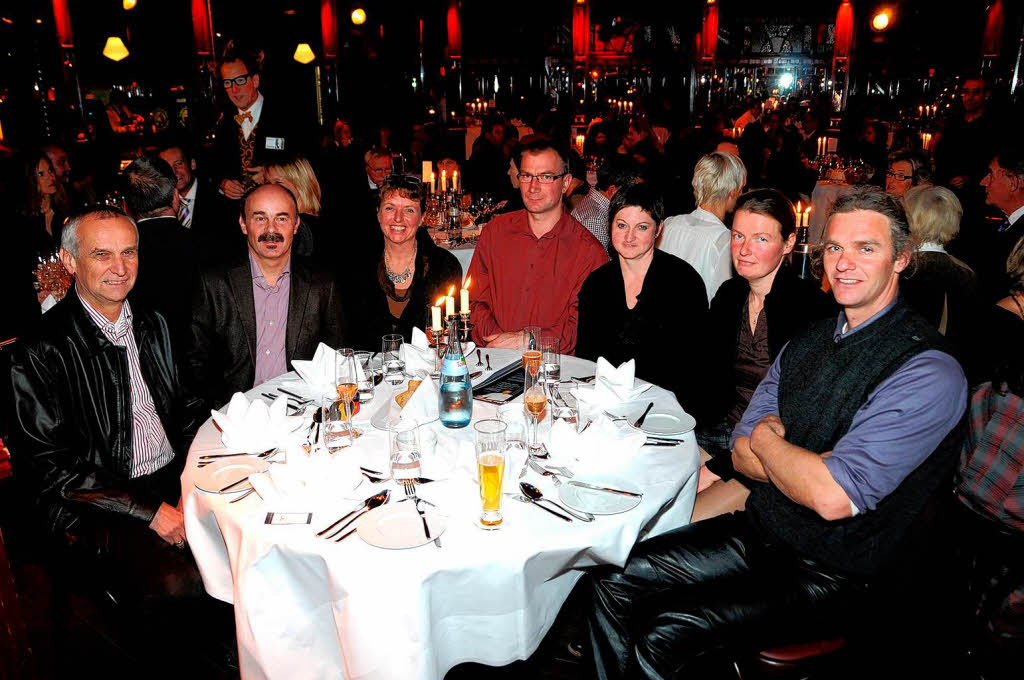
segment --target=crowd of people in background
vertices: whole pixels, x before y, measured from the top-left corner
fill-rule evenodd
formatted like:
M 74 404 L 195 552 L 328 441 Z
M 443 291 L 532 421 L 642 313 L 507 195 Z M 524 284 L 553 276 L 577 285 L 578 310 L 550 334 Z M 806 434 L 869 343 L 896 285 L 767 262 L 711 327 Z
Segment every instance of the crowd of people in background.
M 590 120 L 581 151 L 570 147 L 570 119 L 561 111 L 543 112 L 527 130 L 498 115 L 487 116 L 467 158 L 443 146 L 434 126 L 418 124 L 408 131 L 362 130 L 340 117 L 318 138 L 289 118 L 289 103 L 262 95 L 258 63 L 244 52 L 228 52 L 217 71 L 228 103 L 209 149 L 177 138 L 144 150 L 121 171 L 79 167 L 74 150 L 57 141 L 23 153 L 2 189 L 9 254 L 0 285 L 7 302 L 0 339 L 20 337 L 29 349 L 16 360 L 17 418 L 11 438 L 28 452 L 72 448 L 71 440 L 43 445 L 55 420 L 28 414 L 27 400 L 63 400 L 43 389 L 48 380 L 69 379 L 39 367 L 69 349 L 53 333 L 79 333 L 86 317 L 70 311 L 79 298 L 113 339 L 134 310 L 141 346 L 154 345 L 166 370 L 172 354 L 181 376 L 154 387 L 146 409 L 165 415 L 178 390 L 190 389 L 207 410 L 289 369 L 291 359 L 310 359 L 319 342 L 373 350 L 382 335 L 425 327 L 428 302 L 469 274 L 472 278 L 474 338 L 483 347 L 518 347 L 522 327 L 535 324 L 558 338 L 561 352 L 616 363 L 635 358 L 637 377 L 665 386 L 698 421 L 699 442 L 707 453 L 694 520 L 744 507 L 751 490 L 761 523 L 772 524 L 772 512 L 794 515 L 778 534 L 803 546 L 829 529 L 791 509 L 780 493 L 763 491 L 768 480 L 797 500 L 758 449 L 771 435 L 749 415 L 763 408 L 797 409 L 794 421 L 806 430 L 816 419 L 799 398 L 824 398 L 831 385 L 805 386 L 784 348 L 793 341 L 804 359 L 854 330 L 834 325 L 841 308 L 853 322 L 853 284 L 899 287 L 873 311 L 885 318 L 855 337 L 873 337 L 887 362 L 931 352 L 953 358 L 943 379 L 911 378 L 952 393 L 986 384 L 990 412 L 1020 404 L 1024 309 L 1024 153 L 1016 141 L 1000 136 L 986 80 L 970 73 L 960 79 L 961 107 L 929 150 L 900 123 L 847 118 L 837 132 L 840 153 L 863 160 L 866 185 L 838 203 L 814 258 L 816 277 L 802 279 L 790 264 L 796 241 L 795 202 L 809 202 L 817 179 L 818 140 L 832 125 L 827 115 L 795 99 L 751 99 L 730 111 L 709 111 L 689 126 L 667 127 L 655 111 Z M 468 272 L 421 227 L 427 188 L 418 174 L 425 160 L 438 174 L 460 172 L 467 194 L 488 193 L 508 203 L 482 231 Z M 841 359 L 815 366 L 822 380 L 837 380 L 860 399 L 831 415 L 848 426 L 874 387 L 900 376 L 898 363 L 877 372 L 863 351 L 848 358 L 864 375 L 845 376 Z M 873 471 L 852 482 L 830 466 L 853 505 L 834 517 L 890 516 L 885 494 L 906 487 Z M 41 480 L 60 479 L 61 491 L 44 494 L 53 526 L 70 535 L 84 528 L 71 510 L 96 480 L 63 477 L 47 462 Z M 79 279 L 57 311 L 41 312 L 48 290 L 34 287 L 38 262 L 56 255 Z M 168 545 L 182 546 L 181 514 L 172 497 L 151 490 L 145 519 Z M 180 432 L 160 432 L 151 418 L 140 445 L 155 469 L 185 456 Z M 967 403 L 950 396 L 929 426 L 939 433 L 918 446 L 920 457 L 956 446 L 949 438 Z M 60 436 L 88 436 L 95 444 L 81 458 L 100 468 L 110 461 L 99 441 L 117 434 L 84 426 Z M 872 249 L 885 250 L 878 282 L 843 263 Z M 606 668 L 633 669 L 610 634 L 595 650 Z M 103 201 L 95 187 L 117 188 L 120 204 L 80 216 L 87 205 Z M 133 452 L 121 447 L 115 476 L 149 475 L 149 468 L 128 465 Z M 857 213 L 870 213 L 884 222 L 855 226 L 878 240 L 842 233 Z M 836 565 L 859 537 L 848 535 L 830 546 L 826 561 Z M 610 631 L 621 612 L 605 602 L 593 624 Z M 109 110 L 111 126 L 131 126 L 133 117 L 120 100 Z M 640 664 L 663 664 L 653 643 L 640 651 Z M 597 588 L 625 588 L 626 577 L 604 576 Z M 769 408 L 760 392 L 766 378 L 779 390 Z M 1006 525 L 1024 529 L 1019 496 Z M 756 544 L 745 529 L 719 524 L 706 543 L 732 529 Z M 1012 590 L 1006 594 L 1004 619 L 1018 613 Z M 966 490 L 963 504 L 974 509 L 983 501 Z M 804 447 L 827 442 L 804 431 Z M 848 445 L 835 461 L 858 459 Z M 909 338 L 894 323 L 928 336 Z M 142 375 L 155 373 L 143 351 Z M 864 532 L 887 532 L 864 519 Z M 867 574 L 880 566 L 862 556 Z M 118 224 L 113 236 L 99 226 Z

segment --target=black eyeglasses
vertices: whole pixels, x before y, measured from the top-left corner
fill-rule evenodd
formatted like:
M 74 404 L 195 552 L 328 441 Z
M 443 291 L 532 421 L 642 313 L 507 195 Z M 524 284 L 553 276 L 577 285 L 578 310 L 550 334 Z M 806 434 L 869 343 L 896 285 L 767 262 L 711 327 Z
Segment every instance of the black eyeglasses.
M 562 178 L 569 173 L 565 172 L 558 174 L 547 173 L 535 175 L 522 172 L 518 172 L 517 177 L 520 183 L 527 184 L 531 182 L 535 179 L 542 184 L 551 184 L 558 179 Z
M 390 174 L 385 177 L 382 185 L 391 188 L 397 188 L 409 190 L 420 190 L 423 186 L 420 178 L 414 176 L 401 174 Z
M 224 89 L 230 89 L 232 85 L 242 87 L 253 75 L 247 73 L 236 77 L 222 80 L 222 82 Z
M 891 177 L 899 181 L 904 181 L 913 179 L 913 175 L 908 175 L 892 171 L 889 171 L 886 173 L 888 177 Z

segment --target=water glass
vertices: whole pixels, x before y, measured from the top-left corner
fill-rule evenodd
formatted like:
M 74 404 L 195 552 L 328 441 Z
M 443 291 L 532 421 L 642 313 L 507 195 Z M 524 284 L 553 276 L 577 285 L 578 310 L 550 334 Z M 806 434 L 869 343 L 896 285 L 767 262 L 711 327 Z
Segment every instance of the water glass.
M 538 349 L 541 351 L 541 379 L 548 387 L 549 391 L 555 390 L 560 380 L 560 339 L 553 336 L 542 336 Z
M 508 447 L 525 451 L 527 444 L 527 423 L 523 407 L 518 403 L 500 405 L 497 410 L 498 417 L 506 426 L 506 442 Z
M 374 373 L 371 361 L 372 353 L 368 351 L 357 351 L 354 356 L 362 373 L 358 380 L 358 392 L 360 404 L 368 403 L 373 400 L 374 392 Z
M 405 366 L 404 362 L 401 357 L 401 348 L 404 342 L 404 337 L 400 334 L 389 334 L 382 337 L 382 363 L 384 379 L 394 385 L 402 382 L 404 378 Z
M 421 476 L 421 447 L 419 425 L 414 421 L 407 421 L 399 420 L 388 425 L 389 449 L 389 468 L 392 479 L 400 484 L 402 480 L 414 479 Z
M 501 513 L 502 491 L 506 464 L 505 445 L 506 424 L 496 419 L 485 419 L 474 424 L 475 436 L 475 453 L 478 472 L 482 510 L 479 523 L 480 528 L 491 530 L 499 528 L 504 520 Z

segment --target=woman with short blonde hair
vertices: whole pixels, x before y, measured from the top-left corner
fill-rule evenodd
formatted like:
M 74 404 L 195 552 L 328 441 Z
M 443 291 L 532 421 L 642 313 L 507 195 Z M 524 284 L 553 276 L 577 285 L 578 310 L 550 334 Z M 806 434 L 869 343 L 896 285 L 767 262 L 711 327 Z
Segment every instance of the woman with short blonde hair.
M 954 193 L 945 187 L 929 185 L 920 185 L 910 189 L 904 196 L 904 204 L 910 226 L 910 231 L 918 248 L 925 244 L 931 243 L 944 246 L 950 242 L 959 232 L 963 210 L 960 202 Z
M 697 205 L 706 205 L 715 206 L 727 203 L 741 193 L 746 183 L 747 172 L 743 164 L 735 155 L 722 152 L 714 152 L 702 157 L 695 167 L 692 184 Z

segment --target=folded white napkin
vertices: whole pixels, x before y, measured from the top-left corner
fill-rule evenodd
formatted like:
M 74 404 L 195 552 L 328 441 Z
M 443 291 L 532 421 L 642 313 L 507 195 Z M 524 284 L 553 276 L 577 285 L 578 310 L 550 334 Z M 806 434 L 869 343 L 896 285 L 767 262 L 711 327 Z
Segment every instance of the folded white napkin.
M 311 360 L 292 360 L 292 367 L 302 380 L 304 391 L 319 400 L 337 398 L 335 383 L 336 359 L 336 351 L 324 343 L 320 343 Z M 357 380 L 365 380 L 365 375 L 359 362 L 356 361 Z
M 635 360 L 632 359 L 615 368 L 603 357 L 599 357 L 597 361 L 594 384 L 590 386 L 580 386 L 576 391 L 576 397 L 581 403 L 581 410 L 584 404 L 602 409 L 613 407 L 625 402 L 631 401 L 650 388 L 652 384 L 646 383 L 637 385 L 634 378 L 635 372 Z
M 273 448 L 286 446 L 297 437 L 301 438 L 302 433 L 295 433 L 306 423 L 303 416 L 286 416 L 287 400 L 284 396 L 279 396 L 269 407 L 262 401 L 258 399 L 251 402 L 239 391 L 233 395 L 225 413 L 215 410 L 210 411 L 213 421 L 221 431 L 221 439 L 228 452 L 259 453 Z
M 407 373 L 414 375 L 428 375 L 434 372 L 436 349 L 430 347 L 428 339 L 424 331 L 414 327 L 412 331 L 410 343 L 403 343 L 400 356 L 405 363 Z M 473 342 L 463 343 L 463 354 L 467 356 L 477 348 Z
M 330 456 L 320 453 L 307 454 L 298 446 L 288 447 L 287 463 L 270 465 L 265 472 L 250 476 L 250 483 L 263 500 L 279 504 L 274 510 L 303 510 L 336 503 L 338 497 L 351 493 L 363 480 L 355 460 L 340 456 Z
M 415 326 L 412 331 L 411 343 L 403 343 L 400 352 L 400 357 L 405 364 L 405 369 L 407 373 L 418 377 L 427 376 L 434 372 L 435 364 L 435 350 L 429 346 L 429 342 L 424 332 Z
M 548 449 L 550 456 L 549 464 L 568 467 L 578 476 L 583 475 L 613 472 L 625 466 L 631 458 L 637 454 L 646 442 L 646 435 L 625 423 L 613 422 L 605 416 L 600 416 L 583 433 L 578 434 L 572 424 L 559 420 L 553 424 Z
M 41 310 L 44 314 L 57 304 L 57 301 L 52 294 L 46 297 L 41 304 Z
M 414 421 L 422 425 L 435 420 L 439 417 L 438 408 L 438 391 L 431 379 L 426 377 L 403 408 L 398 412 L 398 419 L 402 421 Z M 392 399 L 395 409 L 399 405 Z

